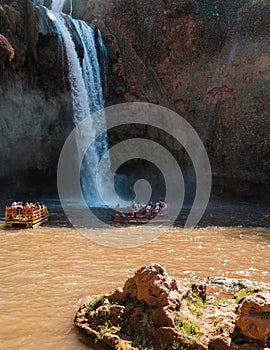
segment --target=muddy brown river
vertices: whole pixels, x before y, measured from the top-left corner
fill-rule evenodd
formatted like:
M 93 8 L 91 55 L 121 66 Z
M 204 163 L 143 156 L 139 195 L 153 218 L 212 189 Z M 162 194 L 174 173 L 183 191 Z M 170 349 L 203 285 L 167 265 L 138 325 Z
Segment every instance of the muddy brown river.
M 232 227 L 228 223 L 218 227 L 214 220 L 217 214 L 209 212 L 203 225 L 186 235 L 181 226 L 171 228 L 159 237 L 148 243 L 131 248 L 113 248 L 96 244 L 61 220 L 57 214 L 53 215 L 51 221 L 44 226 L 34 229 L 5 229 L 3 221 L 0 227 L 0 276 L 1 280 L 0 299 L 0 327 L 1 349 L 10 350 L 70 350 L 88 349 L 85 345 L 79 342 L 73 329 L 73 318 L 77 307 L 87 296 L 102 293 L 123 285 L 124 281 L 137 269 L 143 265 L 158 262 L 165 266 L 170 274 L 178 278 L 196 276 L 200 277 L 215 276 L 222 276 L 251 279 L 260 282 L 270 283 L 269 263 L 270 259 L 270 228 L 262 221 L 250 227 L 245 221 L 245 217 L 238 215 Z M 113 227 L 109 230 L 118 230 L 120 237 L 127 234 L 143 236 L 153 229 L 149 226 L 132 226 L 130 227 Z M 217 222 L 222 222 L 224 210 L 219 213 Z M 252 215 L 259 215 L 255 208 Z M 244 226 L 238 225 L 241 221 L 245 222 Z M 208 226 L 208 220 L 212 221 L 212 225 Z M 100 233 L 110 235 L 110 231 Z M 230 210 L 232 217 L 235 210 Z

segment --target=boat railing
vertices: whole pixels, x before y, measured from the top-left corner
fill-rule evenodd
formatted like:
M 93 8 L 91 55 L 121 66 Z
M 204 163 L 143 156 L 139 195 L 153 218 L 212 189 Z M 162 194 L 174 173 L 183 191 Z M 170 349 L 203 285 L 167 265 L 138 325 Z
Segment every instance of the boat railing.
M 6 207 L 5 216 L 5 220 L 6 224 L 25 224 L 34 225 L 39 222 L 45 220 L 49 215 L 47 207 L 39 208 L 16 207 Z

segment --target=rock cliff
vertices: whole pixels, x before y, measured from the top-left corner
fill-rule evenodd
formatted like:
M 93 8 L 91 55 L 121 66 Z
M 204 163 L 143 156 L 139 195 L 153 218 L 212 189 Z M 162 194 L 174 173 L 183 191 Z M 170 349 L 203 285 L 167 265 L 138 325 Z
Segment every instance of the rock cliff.
M 109 1 L 73 0 L 73 15 L 89 22 L 95 20 L 101 29 L 107 46 L 109 57 L 108 88 L 106 98 L 107 105 L 129 101 L 143 101 L 160 104 L 176 111 L 191 123 L 205 142 L 210 158 L 215 184 L 241 195 L 267 199 L 270 191 L 269 171 L 270 163 L 269 115 L 270 109 L 270 79 L 269 23 L 270 5 L 267 1 L 199 0 L 167 1 L 137 0 L 130 2 L 119 0 Z M 0 7 L 0 80 L 0 127 L 2 135 L 0 142 L 1 173 L 0 178 L 4 188 L 18 189 L 20 182 L 32 184 L 42 178 L 45 183 L 54 183 L 58 156 L 64 141 L 72 127 L 72 109 L 68 84 L 60 66 L 57 54 L 57 39 L 55 33 L 37 28 L 35 19 L 37 15 L 30 0 L 2 0 Z M 152 132 L 146 129 L 146 135 Z
M 72 127 L 72 109 L 69 91 L 64 89 L 62 69 L 60 69 L 57 53 L 57 37 L 52 33 L 47 33 L 38 27 L 38 15 L 32 2 L 26 0 L 20 1 L 1 1 L 0 10 L 0 51 L 1 55 L 0 64 L 0 128 L 1 132 L 0 145 L 0 157 L 1 161 L 0 174 L 0 187 L 1 193 L 11 196 L 28 191 L 48 191 L 55 187 L 56 170 L 59 154 L 63 144 Z
M 190 0 L 178 1 L 155 1 L 137 0 L 129 2 L 119 0 L 106 4 L 102 1 L 88 1 L 89 10 L 84 16 L 89 18 L 94 15 L 104 22 L 104 36 L 107 41 L 112 65 L 109 103 L 128 101 L 145 101 L 164 105 L 176 111 L 192 124 L 201 136 L 207 147 L 213 171 L 214 183 L 241 195 L 267 198 L 269 194 L 270 141 L 269 136 L 270 85 L 269 80 L 270 69 L 269 28 L 268 18 L 270 11 L 270 3 L 263 1 L 220 1 L 207 0 L 195 1 Z

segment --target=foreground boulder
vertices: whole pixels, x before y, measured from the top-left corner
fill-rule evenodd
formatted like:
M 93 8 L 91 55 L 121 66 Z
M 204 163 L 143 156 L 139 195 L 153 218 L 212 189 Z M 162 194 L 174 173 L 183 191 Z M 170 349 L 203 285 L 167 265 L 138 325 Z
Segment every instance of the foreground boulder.
M 236 320 L 235 327 L 235 336 L 234 340 L 242 341 L 248 339 L 250 343 L 254 343 L 264 348 L 270 348 L 270 295 L 265 293 L 256 293 L 258 294 L 251 295 L 245 298 L 242 303 L 241 303 L 237 312 L 238 316 Z
M 156 350 L 179 349 L 207 349 L 218 350 L 263 349 L 269 345 L 270 325 L 270 294 L 265 292 L 258 292 L 259 288 L 248 290 L 246 294 L 241 290 L 242 295 L 254 294 L 239 299 L 240 305 L 238 306 L 232 292 L 232 298 L 219 300 L 210 295 L 207 290 L 208 286 L 206 282 L 192 281 L 194 282 L 185 281 L 179 282 L 168 274 L 164 267 L 158 264 L 153 264 L 141 268 L 130 278 L 126 282 L 123 288 L 118 288 L 112 292 L 94 299 L 89 303 L 84 304 L 77 312 L 75 318 L 75 324 L 81 336 L 81 340 L 93 347 L 102 345 L 103 349 L 116 349 L 120 350 L 129 349 L 152 349 Z

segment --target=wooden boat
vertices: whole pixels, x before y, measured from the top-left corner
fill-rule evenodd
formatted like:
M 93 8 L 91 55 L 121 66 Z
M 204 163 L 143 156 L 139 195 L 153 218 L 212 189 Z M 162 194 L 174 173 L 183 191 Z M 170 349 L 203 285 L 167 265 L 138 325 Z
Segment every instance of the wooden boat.
M 38 207 L 38 206 L 32 208 L 21 205 L 17 206 L 7 206 L 5 213 L 5 221 L 6 225 L 11 226 L 17 226 L 25 228 L 33 228 L 42 224 L 48 220 L 49 214 L 47 207 L 44 205 Z
M 264 219 L 269 220 L 270 220 L 270 212 L 264 215 Z
M 114 222 L 127 223 L 143 223 L 148 222 L 154 219 L 156 219 L 152 222 L 157 222 L 161 223 L 162 222 L 166 222 L 170 221 L 170 218 L 167 209 L 166 211 L 164 210 L 165 211 L 161 211 L 158 213 L 153 213 L 152 211 L 148 213 L 142 214 L 134 212 L 129 213 L 125 213 L 120 211 L 115 211 L 115 212 L 112 216 L 112 221 Z

